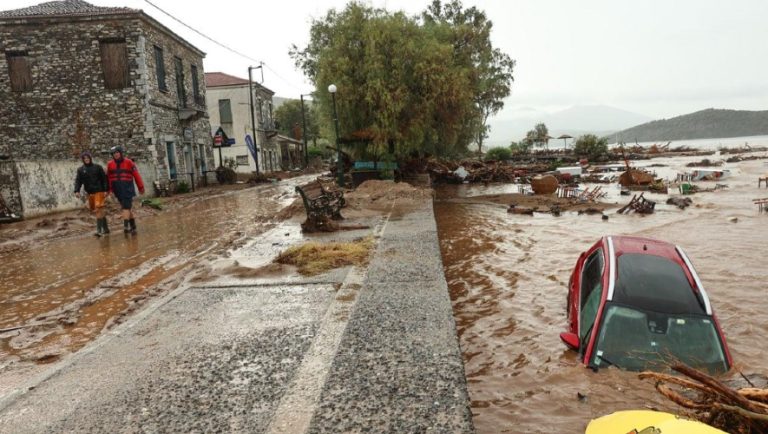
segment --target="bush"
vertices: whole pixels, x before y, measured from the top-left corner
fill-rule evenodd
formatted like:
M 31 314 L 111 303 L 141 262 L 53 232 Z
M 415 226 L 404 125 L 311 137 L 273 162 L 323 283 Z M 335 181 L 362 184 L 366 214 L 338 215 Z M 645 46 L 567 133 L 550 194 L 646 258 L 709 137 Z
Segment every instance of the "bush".
M 232 168 L 220 166 L 216 170 L 216 177 L 217 181 L 221 184 L 234 184 L 237 180 L 237 173 Z
M 574 153 L 579 156 L 585 156 L 591 159 L 595 159 L 607 153 L 608 149 L 607 138 L 599 138 L 593 134 L 587 134 L 579 137 L 574 144 Z
M 176 191 L 174 191 L 178 194 L 181 194 L 190 192 L 190 187 L 188 183 L 184 181 L 179 181 L 176 187 Z
M 532 146 L 532 142 L 524 141 L 519 142 L 512 142 L 509 148 L 512 154 L 518 155 L 521 154 L 529 154 Z
M 503 160 L 507 160 L 511 159 L 512 155 L 512 151 L 508 148 L 502 147 L 496 147 L 491 149 L 486 153 L 485 158 L 487 160 L 496 160 L 498 161 Z
M 326 159 L 326 152 L 324 152 L 324 150 L 320 148 L 315 146 L 312 146 L 307 148 L 307 155 L 310 160 L 314 158 L 319 157 L 322 159 Z

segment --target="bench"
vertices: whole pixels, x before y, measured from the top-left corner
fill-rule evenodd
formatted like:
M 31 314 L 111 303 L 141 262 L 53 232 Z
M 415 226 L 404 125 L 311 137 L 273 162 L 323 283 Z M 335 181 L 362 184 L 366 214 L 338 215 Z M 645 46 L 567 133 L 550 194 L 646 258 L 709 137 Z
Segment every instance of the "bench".
M 345 206 L 346 202 L 343 196 L 343 192 L 326 186 L 321 181 L 315 181 L 303 187 L 297 186 L 294 190 L 301 196 L 307 215 L 307 222 L 301 226 L 306 230 L 315 229 L 323 230 L 330 227 L 330 220 L 339 220 L 343 219 L 340 213 L 341 208 Z
M 762 183 L 765 183 L 767 189 L 768 187 L 768 176 L 764 177 L 759 177 L 758 180 L 758 188 L 760 188 Z
M 758 206 L 759 213 L 761 213 L 761 214 L 768 209 L 768 198 L 761 198 L 759 199 L 753 199 L 753 203 Z

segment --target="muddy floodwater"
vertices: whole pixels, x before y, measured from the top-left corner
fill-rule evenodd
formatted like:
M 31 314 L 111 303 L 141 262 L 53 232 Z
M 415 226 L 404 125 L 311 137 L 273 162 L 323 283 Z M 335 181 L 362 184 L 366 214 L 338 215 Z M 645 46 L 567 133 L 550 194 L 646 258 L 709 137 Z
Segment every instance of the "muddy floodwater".
M 132 236 L 124 235 L 121 227 L 112 226 L 113 234 L 100 239 L 88 234 L 28 243 L 16 250 L 0 253 L 0 374 L 11 365 L 27 361 L 42 362 L 55 361 L 63 354 L 79 349 L 98 335 L 103 329 L 140 304 L 143 299 L 174 287 L 196 271 L 198 260 L 208 254 L 220 253 L 238 243 L 259 235 L 274 225 L 273 216 L 292 199 L 294 186 L 309 179 L 305 177 L 212 196 L 195 198 L 181 208 L 137 219 L 139 234 Z
M 645 194 L 659 203 L 653 216 L 617 215 L 613 209 L 605 212 L 611 218 L 604 222 L 599 215 L 580 215 L 565 213 L 559 217 L 537 213 L 534 217 L 508 214 L 504 206 L 461 202 L 463 198 L 490 194 L 518 192 L 515 185 L 447 186 L 439 188 L 435 207 L 444 265 L 464 357 L 474 422 L 479 433 L 583 432 L 590 419 L 619 410 L 653 408 L 676 412 L 677 407 L 658 395 L 650 382 L 638 380 L 636 374 L 611 368 L 594 372 L 580 365 L 575 353 L 567 350 L 557 335 L 566 328 L 565 304 L 569 275 L 580 253 L 588 248 L 602 236 L 624 234 L 657 238 L 678 244 L 686 250 L 707 289 L 736 363 L 730 374 L 766 373 L 768 368 L 762 341 L 768 333 L 768 287 L 765 254 L 768 250 L 768 214 L 759 215 L 751 199 L 768 196 L 768 190 L 757 188 L 757 178 L 768 172 L 765 159 L 724 165 L 733 171 L 733 177 L 720 182 L 730 186 L 726 190 L 692 195 L 694 205 L 683 211 L 664 204 L 668 195 Z M 667 165 L 653 169 L 662 177 L 671 177 L 696 158 L 677 157 L 651 160 L 637 165 Z M 615 184 L 609 186 L 609 202 L 627 203 Z M 713 182 L 700 182 L 700 187 L 715 187 Z

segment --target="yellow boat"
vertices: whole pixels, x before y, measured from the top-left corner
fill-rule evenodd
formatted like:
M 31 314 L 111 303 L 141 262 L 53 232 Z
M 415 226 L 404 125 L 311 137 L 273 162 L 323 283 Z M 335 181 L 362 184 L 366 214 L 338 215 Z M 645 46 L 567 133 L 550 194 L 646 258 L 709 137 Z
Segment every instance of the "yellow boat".
M 617 412 L 592 420 L 587 427 L 585 434 L 727 434 L 725 432 L 700 422 L 683 419 L 673 414 L 647 410 L 630 410 Z

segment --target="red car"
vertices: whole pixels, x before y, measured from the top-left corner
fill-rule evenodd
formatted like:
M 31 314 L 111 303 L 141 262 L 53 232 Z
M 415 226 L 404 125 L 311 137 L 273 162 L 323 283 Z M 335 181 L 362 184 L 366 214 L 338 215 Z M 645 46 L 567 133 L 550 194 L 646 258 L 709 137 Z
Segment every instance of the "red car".
M 669 243 L 652 239 L 626 236 L 607 236 L 600 240 L 580 256 L 570 278 L 567 303 L 568 331 L 559 335 L 566 345 L 579 352 L 583 363 L 595 370 L 610 365 L 629 370 L 663 369 L 666 363 L 677 360 L 712 373 L 724 373 L 732 367 L 732 359 L 707 294 L 696 272 L 682 249 Z

